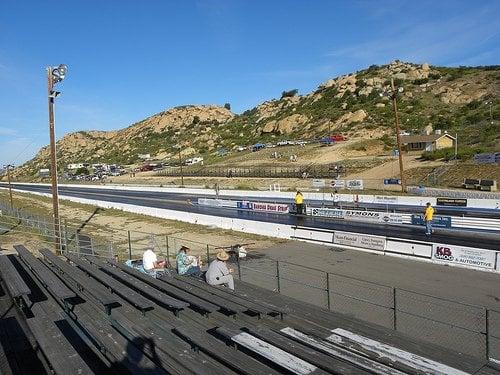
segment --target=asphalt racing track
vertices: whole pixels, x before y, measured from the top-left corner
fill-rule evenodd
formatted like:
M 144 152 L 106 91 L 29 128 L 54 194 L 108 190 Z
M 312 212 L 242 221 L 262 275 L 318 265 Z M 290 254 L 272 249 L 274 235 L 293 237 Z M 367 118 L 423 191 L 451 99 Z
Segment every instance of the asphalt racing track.
M 123 190 L 76 187 L 59 187 L 59 194 L 65 196 L 151 207 L 210 215 L 251 220 L 320 229 L 336 230 L 386 236 L 403 239 L 427 241 L 429 240 L 425 235 L 423 227 L 408 225 L 374 224 L 314 217 L 300 217 L 292 215 L 257 212 L 241 210 L 200 206 L 191 202 L 203 196 L 173 193 Z M 432 238 L 433 242 L 438 243 L 476 247 L 495 250 L 500 250 L 500 235 L 491 233 L 460 229 L 437 229 Z M 22 185 L 12 184 L 12 187 L 18 190 L 46 193 L 50 193 L 50 186 L 38 185 Z M 0 187 L 6 187 L 6 184 L 1 184 Z M 440 208 L 440 214 L 444 212 Z

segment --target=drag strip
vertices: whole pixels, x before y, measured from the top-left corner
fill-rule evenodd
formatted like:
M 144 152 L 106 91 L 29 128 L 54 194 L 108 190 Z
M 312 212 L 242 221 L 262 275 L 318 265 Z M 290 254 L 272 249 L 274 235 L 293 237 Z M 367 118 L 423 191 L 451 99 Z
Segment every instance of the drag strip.
M 64 196 L 82 198 L 150 207 L 232 218 L 320 229 L 362 233 L 376 235 L 394 237 L 411 240 L 424 241 L 430 240 L 425 236 L 423 227 L 407 225 L 375 224 L 374 223 L 337 221 L 319 217 L 308 217 L 260 212 L 209 207 L 190 204 L 188 200 L 200 197 L 196 195 L 143 191 L 117 190 L 79 187 L 59 187 L 59 194 Z M 432 237 L 433 242 L 489 249 L 500 250 L 500 235 L 496 234 L 467 231 L 455 229 L 436 229 L 436 233 Z M 14 189 L 30 192 L 50 193 L 50 186 L 13 184 Z

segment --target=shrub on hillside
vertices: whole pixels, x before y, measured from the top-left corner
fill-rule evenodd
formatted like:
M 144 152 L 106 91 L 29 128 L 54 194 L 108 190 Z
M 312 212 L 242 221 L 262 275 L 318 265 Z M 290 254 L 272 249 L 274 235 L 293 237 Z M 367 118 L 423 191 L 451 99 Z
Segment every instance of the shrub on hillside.
M 293 97 L 297 95 L 298 93 L 298 89 L 292 89 L 294 90 L 284 91 L 282 92 L 281 97 L 282 99 L 286 97 Z

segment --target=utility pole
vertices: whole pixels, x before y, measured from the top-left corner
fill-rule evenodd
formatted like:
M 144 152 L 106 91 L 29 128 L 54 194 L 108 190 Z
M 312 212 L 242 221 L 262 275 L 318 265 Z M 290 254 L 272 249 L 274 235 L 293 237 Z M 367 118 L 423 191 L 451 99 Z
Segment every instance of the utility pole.
M 178 151 L 179 159 L 180 168 L 181 180 L 181 186 L 184 187 L 184 182 L 183 169 L 183 165 L 181 157 L 181 149 L 179 146 L 179 153 Z
M 397 106 L 397 91 L 396 91 L 393 78 L 391 78 L 392 98 L 393 106 L 395 114 L 395 122 L 397 138 L 398 154 L 399 159 L 400 175 L 402 192 L 406 192 L 406 184 L 405 180 L 404 173 L 403 159 L 401 149 L 401 142 L 400 131 L 399 116 Z
M 458 159 L 458 133 L 456 133 L 455 140 L 455 161 L 459 160 Z
M 55 99 L 60 93 L 54 90 L 54 84 L 62 81 L 65 77 L 67 70 L 67 66 L 62 64 L 57 67 L 47 67 L 48 91 L 48 102 L 49 124 L 50 147 L 51 165 L 50 172 L 51 170 L 52 194 L 54 226 L 54 242 L 56 254 L 60 255 L 62 247 L 61 243 L 59 211 L 58 190 L 57 171 L 56 144 L 55 136 L 54 103 Z
M 11 181 L 10 170 L 11 166 L 10 164 L 6 166 L 7 170 L 8 182 L 9 189 L 10 205 L 11 209 L 13 209 L 13 199 L 12 192 Z

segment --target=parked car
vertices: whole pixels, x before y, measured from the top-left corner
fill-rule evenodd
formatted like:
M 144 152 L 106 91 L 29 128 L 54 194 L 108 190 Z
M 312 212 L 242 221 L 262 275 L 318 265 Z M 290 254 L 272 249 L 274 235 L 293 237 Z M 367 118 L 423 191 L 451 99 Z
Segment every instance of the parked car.
M 335 141 L 330 138 L 332 137 L 324 137 L 319 140 L 319 143 L 324 146 L 329 146 L 333 144 L 334 142 Z
M 237 149 L 238 152 L 241 152 L 247 150 L 247 147 L 243 146 L 238 146 Z
M 251 149 L 253 153 L 254 152 L 258 151 L 267 147 L 266 146 L 266 145 L 262 143 L 257 143 L 253 145 Z
M 347 139 L 344 136 L 340 135 L 333 135 L 329 137 L 331 138 L 330 139 L 335 142 L 344 141 Z

